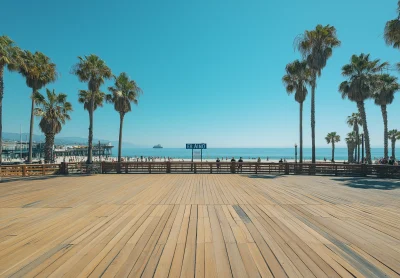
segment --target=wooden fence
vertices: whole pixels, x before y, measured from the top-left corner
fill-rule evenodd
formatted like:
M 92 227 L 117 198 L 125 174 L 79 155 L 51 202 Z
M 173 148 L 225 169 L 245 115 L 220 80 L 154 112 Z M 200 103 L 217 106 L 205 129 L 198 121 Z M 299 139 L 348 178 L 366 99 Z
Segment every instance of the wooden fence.
M 240 163 L 222 162 L 218 163 L 214 162 L 119 162 L 106 162 L 90 164 L 82 163 L 43 164 L 0 166 L 0 176 L 33 176 L 37 175 L 70 174 L 104 174 L 119 173 L 123 174 L 144 173 L 210 173 L 227 174 L 231 173 L 246 174 L 281 174 L 290 175 L 294 174 L 301 175 L 319 175 L 342 176 L 364 176 L 388 178 L 400 178 L 400 166 L 382 165 L 350 164 L 321 163 L 313 164 L 306 163 L 302 164 L 290 163 L 268 163 L 246 162 Z
M 61 164 L 21 164 L 17 165 L 0 165 L 0 177 L 8 177 L 19 176 L 23 177 L 30 176 L 37 176 L 48 175 L 61 174 L 63 173 Z

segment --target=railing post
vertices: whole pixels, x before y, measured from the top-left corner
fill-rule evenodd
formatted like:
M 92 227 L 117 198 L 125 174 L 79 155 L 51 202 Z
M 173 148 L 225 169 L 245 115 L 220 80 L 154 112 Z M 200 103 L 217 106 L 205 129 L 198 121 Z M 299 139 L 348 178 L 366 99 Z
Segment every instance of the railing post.
M 366 177 L 367 175 L 367 169 L 366 164 L 361 164 L 362 176 Z
M 212 173 L 212 163 L 209 164 L 210 168 L 210 173 Z
M 166 169 L 166 173 L 171 173 L 171 162 L 168 161 L 166 165 L 167 166 Z
M 127 175 L 128 171 L 128 163 L 125 163 L 125 172 Z
M 338 174 L 338 168 L 337 170 L 338 166 L 336 164 L 335 166 L 335 176 L 339 175 Z
M 285 163 L 285 175 L 289 175 L 289 164 L 287 163 Z
M 194 173 L 197 173 L 197 166 L 198 165 L 194 164 Z
M 42 174 L 44 177 L 46 173 L 45 170 L 45 164 L 42 164 Z
M 25 177 L 27 173 L 26 172 L 26 165 L 22 165 L 22 176 L 24 176 Z

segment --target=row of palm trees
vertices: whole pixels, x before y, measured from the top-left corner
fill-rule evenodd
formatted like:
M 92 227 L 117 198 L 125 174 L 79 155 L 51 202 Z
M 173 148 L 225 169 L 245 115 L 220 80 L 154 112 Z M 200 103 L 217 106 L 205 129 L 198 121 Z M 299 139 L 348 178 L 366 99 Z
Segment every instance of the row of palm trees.
M 347 79 L 340 84 L 339 89 L 343 99 L 347 98 L 351 101 L 356 103 L 359 112 L 354 114 L 348 120 L 349 125 L 354 127 L 353 131 L 355 136 L 358 161 L 359 161 L 359 125 L 363 128 L 364 133 L 366 154 L 365 161 L 372 164 L 371 154 L 370 141 L 364 102 L 368 99 L 373 99 L 376 105 L 380 106 L 382 114 L 384 126 L 384 157 L 388 160 L 388 141 L 389 137 L 388 124 L 387 106 L 393 102 L 395 93 L 400 89 L 397 78 L 389 74 L 383 74 L 382 71 L 390 65 L 386 62 L 382 62 L 378 59 L 372 60 L 369 54 L 362 53 L 359 55 L 352 55 L 350 62 L 342 67 L 342 75 Z M 315 163 L 315 91 L 317 83 L 317 78 L 320 77 L 323 69 L 326 65 L 328 60 L 332 55 L 334 49 L 340 46 L 341 42 L 337 37 L 335 27 L 328 25 L 324 26 L 318 24 L 314 30 L 306 31 L 295 39 L 295 45 L 297 49 L 301 54 L 302 60 L 296 60 L 286 66 L 286 74 L 281 78 L 288 94 L 294 93 L 295 99 L 300 105 L 300 162 L 303 162 L 303 145 L 302 122 L 303 104 L 308 93 L 308 86 L 311 90 L 311 120 L 312 154 L 312 163 Z M 387 22 L 385 29 L 385 40 L 387 44 L 400 49 L 400 0 L 398 3 L 398 10 L 399 14 L 398 18 Z M 400 71 L 400 63 L 396 65 Z M 390 138 L 398 138 L 396 134 Z M 349 141 L 353 140 L 349 136 Z
M 27 86 L 32 89 L 31 98 L 31 105 L 28 162 L 32 162 L 32 143 L 34 119 L 35 115 L 41 118 L 39 125 L 40 129 L 45 135 L 46 140 L 45 145 L 45 161 L 49 163 L 52 159 L 52 148 L 54 144 L 54 138 L 61 130 L 66 121 L 70 119 L 69 113 L 72 111 L 72 105 L 67 100 L 67 95 L 46 89 L 47 100 L 39 91 L 48 84 L 54 82 L 58 76 L 55 65 L 50 58 L 40 52 L 22 51 L 8 36 L 0 36 L 0 165 L 2 154 L 2 102 L 4 94 L 4 82 L 3 80 L 5 68 L 11 71 L 17 71 L 25 78 Z M 93 54 L 88 56 L 78 57 L 78 61 L 72 69 L 72 73 L 76 75 L 81 82 L 85 82 L 89 85 L 87 90 L 80 90 L 78 100 L 88 112 L 89 116 L 88 157 L 87 163 L 92 163 L 93 159 L 92 153 L 93 147 L 93 122 L 94 112 L 98 107 L 102 106 L 104 101 L 113 104 L 115 109 L 120 115 L 120 124 L 118 154 L 118 161 L 121 162 L 122 131 L 125 114 L 131 111 L 131 103 L 138 104 L 138 98 L 142 91 L 138 86 L 135 81 L 130 79 L 126 73 L 122 73 L 118 76 L 114 76 L 111 70 L 102 59 Z M 106 80 L 114 78 L 114 85 L 108 88 L 110 93 L 106 94 L 100 90 Z

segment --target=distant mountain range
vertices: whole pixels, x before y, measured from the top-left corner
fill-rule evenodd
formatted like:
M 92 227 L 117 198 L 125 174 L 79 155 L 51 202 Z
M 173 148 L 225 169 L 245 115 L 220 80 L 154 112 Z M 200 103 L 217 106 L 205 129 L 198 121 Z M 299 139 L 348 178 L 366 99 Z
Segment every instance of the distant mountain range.
M 87 138 L 79 137 L 58 137 L 56 136 L 55 140 L 55 144 L 60 145 L 88 144 L 87 143 L 88 139 Z M 3 140 L 18 141 L 20 140 L 20 135 L 19 133 L 15 133 L 3 132 Z M 118 141 L 114 141 L 102 139 L 94 138 L 93 141 L 94 144 L 98 143 L 99 140 L 102 143 L 106 143 L 110 142 L 113 146 L 117 147 L 118 145 Z M 131 142 L 123 142 L 122 145 L 123 148 L 142 148 L 143 146 L 138 145 L 130 143 Z M 44 142 L 45 140 L 45 136 L 43 135 L 38 135 L 34 134 L 33 139 L 33 141 L 38 142 Z M 22 133 L 22 141 L 27 141 L 27 138 L 29 138 L 29 134 L 27 133 Z

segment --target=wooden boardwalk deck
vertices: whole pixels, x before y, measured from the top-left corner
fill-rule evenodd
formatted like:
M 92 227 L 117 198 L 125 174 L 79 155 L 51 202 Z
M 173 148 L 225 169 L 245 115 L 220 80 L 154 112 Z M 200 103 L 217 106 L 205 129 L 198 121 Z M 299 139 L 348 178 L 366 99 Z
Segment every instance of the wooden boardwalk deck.
M 74 177 L 51 177 L 21 180 L 0 183 L 0 277 L 129 277 L 321 277 L 400 277 L 400 182 L 392 180 L 373 180 L 358 178 L 341 178 L 306 176 L 189 175 L 105 175 Z

